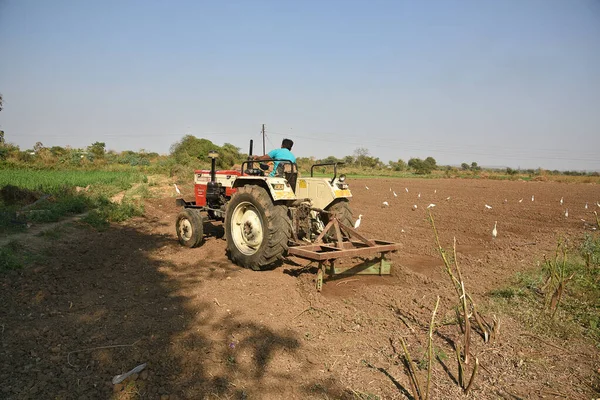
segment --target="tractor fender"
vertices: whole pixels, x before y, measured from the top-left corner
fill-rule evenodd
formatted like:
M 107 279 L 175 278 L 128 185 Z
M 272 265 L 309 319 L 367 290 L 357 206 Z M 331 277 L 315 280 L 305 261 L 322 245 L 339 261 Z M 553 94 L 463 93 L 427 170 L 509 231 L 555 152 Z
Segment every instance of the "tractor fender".
M 288 200 L 296 200 L 296 196 L 288 182 L 284 178 L 278 177 L 268 177 L 246 176 L 239 176 L 233 183 L 233 189 L 249 185 L 255 185 L 264 188 L 269 194 L 273 201 Z
M 310 198 L 314 207 L 322 209 L 326 209 L 331 204 L 338 199 L 348 199 L 352 197 L 350 190 L 346 188 L 343 189 L 338 186 L 338 182 L 331 183 L 329 179 L 325 178 L 309 177 L 304 178 L 298 178 L 296 192 L 297 198 Z

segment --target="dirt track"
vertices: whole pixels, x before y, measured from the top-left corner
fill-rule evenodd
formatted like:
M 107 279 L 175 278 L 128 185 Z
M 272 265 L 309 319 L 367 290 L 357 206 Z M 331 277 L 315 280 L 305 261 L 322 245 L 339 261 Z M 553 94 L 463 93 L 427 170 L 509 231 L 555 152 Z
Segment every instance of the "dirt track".
M 227 260 L 221 227 L 216 226 L 202 248 L 189 249 L 178 246 L 173 229 L 177 210 L 171 197 L 147 201 L 145 216 L 102 232 L 76 226 L 51 243 L 42 260 L 26 270 L 2 276 L 0 323 L 0 398 L 19 399 L 44 398 L 72 399 L 139 398 L 197 399 L 366 398 L 370 394 L 386 399 L 405 398 L 410 386 L 400 359 L 399 337 L 404 336 L 416 358 L 424 348 L 428 321 L 437 294 L 442 296 L 438 320 L 451 319 L 453 302 L 451 287 L 442 271 L 425 210 L 430 202 L 443 245 L 450 247 L 454 236 L 467 287 L 482 304 L 488 291 L 503 284 L 518 271 L 532 268 L 546 254 L 553 254 L 559 235 L 575 241 L 591 228 L 596 201 L 600 201 L 600 188 L 596 185 L 478 180 L 376 180 L 352 180 L 354 214 L 364 214 L 360 229 L 366 236 L 400 242 L 403 249 L 392 256 L 393 274 L 389 277 L 355 277 L 327 282 L 321 294 L 314 292 L 314 272 L 303 260 L 291 259 L 281 268 L 260 273 L 239 268 Z M 474 338 L 473 353 L 478 354 L 483 367 L 472 391 L 472 398 L 594 397 L 592 390 L 585 383 L 597 378 L 599 353 L 591 344 L 543 339 L 565 352 L 527 336 L 514 320 L 505 317 L 499 342 L 489 346 Z M 434 364 L 432 396 L 435 400 L 461 398 L 461 393 L 453 381 L 457 369 L 447 342 L 457 337 L 456 325 L 440 327 L 435 345 L 450 356 Z M 149 367 L 136 378 L 114 388 L 110 378 L 147 361 Z M 494 221 L 498 221 L 498 238 L 492 240 Z M 33 240 L 29 245 L 44 248 Z

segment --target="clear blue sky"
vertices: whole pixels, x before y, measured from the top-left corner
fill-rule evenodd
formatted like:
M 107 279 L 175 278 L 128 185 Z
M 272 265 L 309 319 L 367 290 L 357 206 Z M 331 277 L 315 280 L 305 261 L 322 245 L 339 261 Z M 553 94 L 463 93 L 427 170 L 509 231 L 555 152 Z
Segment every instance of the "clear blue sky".
M 221 144 L 228 142 L 247 150 L 249 138 L 260 144 L 260 124 L 267 124 L 267 148 L 278 147 L 284 136 L 294 140 L 296 156 L 345 156 L 362 146 L 384 161 L 432 156 L 442 165 L 475 161 L 482 165 L 559 169 L 600 169 L 600 1 L 592 0 L 355 1 L 351 0 L 257 1 L 0 0 L 0 88 L 6 107 L 0 114 L 0 126 L 9 141 L 30 149 L 37 140 L 44 144 L 83 147 L 100 140 L 113 150 L 145 150 L 168 153 L 170 145 L 187 133 Z

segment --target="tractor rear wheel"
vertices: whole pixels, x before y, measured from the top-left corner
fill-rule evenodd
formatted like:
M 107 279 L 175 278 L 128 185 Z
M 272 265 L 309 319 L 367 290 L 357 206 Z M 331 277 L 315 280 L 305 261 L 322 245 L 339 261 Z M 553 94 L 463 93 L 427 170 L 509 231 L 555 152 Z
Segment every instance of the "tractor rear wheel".
M 332 204 L 326 208 L 326 211 L 333 214 L 338 220 L 342 224 L 346 226 L 353 227 L 354 223 L 351 210 L 347 199 L 339 199 Z M 330 214 L 322 213 L 322 219 L 325 225 L 330 221 Z
M 176 222 L 176 229 L 179 242 L 183 245 L 191 248 L 199 246 L 202 243 L 204 234 L 202 217 L 198 210 L 188 208 L 179 213 Z
M 225 231 L 228 251 L 231 259 L 238 265 L 255 270 L 267 269 L 282 259 L 286 255 L 288 248 L 288 242 L 291 237 L 291 223 L 287 213 L 287 206 L 274 204 L 266 190 L 259 186 L 247 185 L 238 189 L 228 204 L 225 219 Z

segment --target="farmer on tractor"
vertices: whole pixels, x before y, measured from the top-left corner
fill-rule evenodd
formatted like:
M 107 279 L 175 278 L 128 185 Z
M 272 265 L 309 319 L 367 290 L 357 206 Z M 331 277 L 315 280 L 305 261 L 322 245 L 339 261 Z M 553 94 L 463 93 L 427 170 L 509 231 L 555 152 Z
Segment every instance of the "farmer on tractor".
M 268 176 L 283 176 L 283 171 L 279 171 L 278 168 L 281 164 L 282 168 L 284 163 L 280 163 L 279 160 L 289 161 L 293 163 L 296 163 L 296 158 L 291 151 L 293 145 L 293 141 L 289 139 L 283 139 L 281 146 L 281 148 L 272 150 L 268 154 L 261 156 L 254 156 L 253 159 L 258 161 L 263 160 L 274 160 L 273 170 Z

